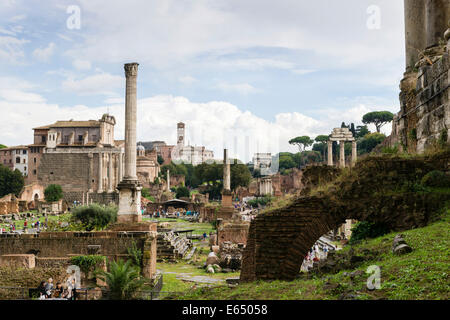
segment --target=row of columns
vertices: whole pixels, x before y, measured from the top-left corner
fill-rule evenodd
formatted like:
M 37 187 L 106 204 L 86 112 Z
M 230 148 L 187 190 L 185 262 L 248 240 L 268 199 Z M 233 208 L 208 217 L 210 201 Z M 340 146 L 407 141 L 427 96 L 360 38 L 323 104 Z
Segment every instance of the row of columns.
M 339 141 L 340 149 L 340 154 L 339 167 L 344 168 L 345 166 L 345 141 Z M 328 165 L 333 166 L 333 150 L 332 145 L 333 147 L 333 141 L 329 141 L 327 142 L 328 150 Z M 356 141 L 352 141 L 352 166 L 357 160 L 357 146 Z
M 104 177 L 103 178 L 104 168 L 104 162 L 108 160 L 108 167 L 107 182 L 108 180 L 107 191 L 109 193 L 113 192 L 117 184 L 122 180 L 124 172 L 124 167 L 123 154 L 121 153 L 115 158 L 113 153 L 108 153 L 98 152 L 98 186 L 97 193 L 104 193 L 103 187 L 103 183 Z M 114 170 L 113 159 L 118 157 L 118 175 L 116 179 L 116 185 L 113 185 L 114 175 Z

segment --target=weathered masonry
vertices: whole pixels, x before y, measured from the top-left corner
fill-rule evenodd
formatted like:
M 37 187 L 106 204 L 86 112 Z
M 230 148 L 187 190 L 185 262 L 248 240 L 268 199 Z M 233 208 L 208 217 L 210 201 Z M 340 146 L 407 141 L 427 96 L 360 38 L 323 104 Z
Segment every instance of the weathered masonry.
M 370 158 L 356 163 L 353 177 L 344 181 L 336 182 L 329 193 L 312 197 L 308 196 L 298 198 L 292 204 L 280 209 L 258 215 L 251 223 L 246 248 L 243 255 L 241 281 L 268 280 L 292 280 L 298 275 L 302 263 L 308 251 L 321 236 L 337 228 L 344 223 L 346 219 L 375 222 L 384 224 L 394 231 L 399 231 L 426 225 L 432 217 L 450 197 L 446 194 L 432 193 L 398 193 L 385 195 L 387 190 L 397 190 L 399 185 L 405 183 L 413 183 L 432 170 L 449 171 L 450 152 L 432 158 L 416 159 L 411 160 L 400 158 Z M 336 170 L 332 166 L 329 170 Z

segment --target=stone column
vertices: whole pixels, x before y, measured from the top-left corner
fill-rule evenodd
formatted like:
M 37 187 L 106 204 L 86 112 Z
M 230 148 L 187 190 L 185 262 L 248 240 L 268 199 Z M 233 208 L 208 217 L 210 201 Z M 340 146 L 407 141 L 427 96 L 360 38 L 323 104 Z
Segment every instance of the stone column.
M 119 182 L 122 181 L 123 177 L 123 170 L 124 172 L 123 163 L 123 153 L 119 153 L 118 158 L 119 162 L 118 166 L 119 174 Z
M 117 221 L 120 223 L 134 223 L 142 221 L 141 206 L 141 193 L 142 187 L 137 179 L 136 170 L 136 151 L 137 147 L 136 142 L 137 108 L 137 79 L 138 63 L 129 63 L 124 66 L 126 78 L 126 92 L 125 115 L 125 167 L 123 180 L 118 184 L 119 196 L 119 202 L 118 217 Z
M 341 168 L 345 168 L 345 141 L 341 141 L 339 142 L 340 146 L 340 166 Z
M 228 150 L 226 149 L 224 149 L 223 171 L 223 189 L 229 191 L 231 190 L 230 175 L 230 164 L 228 160 Z
M 419 58 L 419 52 L 424 50 L 426 46 L 425 17 L 425 1 L 419 0 L 404 0 L 405 29 L 406 65 L 406 72 L 411 72 Z
M 114 191 L 113 188 L 113 176 L 114 178 L 113 171 L 114 173 L 113 166 L 113 154 L 111 153 L 109 153 L 109 164 L 108 171 L 109 169 L 108 176 L 108 193 L 112 193 Z
M 137 180 L 136 167 L 136 133 L 137 111 L 137 80 L 138 64 L 136 63 L 125 64 L 126 85 L 125 124 L 125 173 L 124 180 Z
M 443 35 L 447 28 L 448 20 L 450 17 L 449 11 L 450 9 L 450 5 L 447 0 L 425 0 L 425 11 L 426 33 L 426 47 L 429 48 L 439 45 L 439 40 L 443 39 Z
M 93 188 L 92 181 L 94 178 L 94 165 L 93 154 L 91 153 L 88 154 L 89 162 L 89 171 L 87 184 L 88 186 L 88 192 L 93 192 Z
M 328 141 L 327 143 L 328 149 L 328 164 L 329 166 L 333 166 L 333 149 L 332 147 L 333 143 L 332 141 Z
M 357 145 L 356 141 L 352 141 L 352 164 L 354 165 L 356 163 L 357 159 Z
M 97 192 L 99 193 L 103 193 L 103 155 L 100 151 L 98 154 L 98 188 Z
M 167 170 L 167 177 L 166 175 L 167 181 L 167 189 L 170 193 L 170 170 Z

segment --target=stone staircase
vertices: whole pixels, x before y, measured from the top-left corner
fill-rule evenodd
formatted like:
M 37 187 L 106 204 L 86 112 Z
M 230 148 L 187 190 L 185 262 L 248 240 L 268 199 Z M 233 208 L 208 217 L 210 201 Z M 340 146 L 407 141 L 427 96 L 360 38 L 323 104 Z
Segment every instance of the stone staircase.
M 166 232 L 158 232 L 157 245 L 157 261 L 162 262 L 163 260 L 171 262 L 176 262 L 178 258 L 179 260 L 190 254 L 190 250 L 193 246 L 192 241 L 183 236 L 178 235 L 172 231 Z

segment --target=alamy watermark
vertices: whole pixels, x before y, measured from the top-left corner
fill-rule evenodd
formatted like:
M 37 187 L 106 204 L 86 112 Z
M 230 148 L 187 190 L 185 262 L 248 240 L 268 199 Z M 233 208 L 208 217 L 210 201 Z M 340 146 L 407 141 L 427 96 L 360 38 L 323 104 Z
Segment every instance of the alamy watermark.
M 381 270 L 379 266 L 375 265 L 372 265 L 367 268 L 366 273 L 370 275 L 366 283 L 368 289 L 370 290 L 381 289 Z
M 381 9 L 379 6 L 375 5 L 370 5 L 367 9 L 366 11 L 369 16 L 367 20 L 366 25 L 369 30 L 377 30 L 381 29 Z
M 77 29 L 77 30 L 81 29 L 81 10 L 79 6 L 77 5 L 71 5 L 67 7 L 66 13 L 70 15 L 67 19 L 66 21 L 66 25 L 69 30 L 72 30 Z

